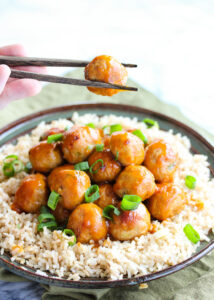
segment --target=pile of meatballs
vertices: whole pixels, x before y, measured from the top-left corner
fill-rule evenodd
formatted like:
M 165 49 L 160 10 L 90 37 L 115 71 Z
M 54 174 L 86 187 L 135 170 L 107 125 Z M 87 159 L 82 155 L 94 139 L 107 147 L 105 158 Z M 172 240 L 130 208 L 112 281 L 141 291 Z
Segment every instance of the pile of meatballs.
M 177 156 L 170 144 L 163 140 L 156 140 L 146 145 L 138 136 L 132 134 L 133 130 L 116 131 L 111 134 L 105 134 L 103 129 L 75 125 L 68 130 L 62 130 L 58 128 L 52 128 L 43 134 L 40 142 L 29 151 L 29 159 L 33 168 L 32 174 L 25 177 L 16 192 L 12 208 L 18 213 L 39 213 L 41 206 L 46 205 L 50 192 L 54 191 L 61 196 L 56 208 L 52 213 L 59 224 L 65 224 L 66 228 L 72 229 L 79 243 L 89 243 L 92 239 L 95 243 L 109 236 L 112 240 L 126 241 L 151 232 L 151 219 L 162 221 L 179 213 L 185 206 L 185 195 L 182 188 L 173 183 L 173 176 L 178 164 Z M 121 200 L 124 195 L 138 195 L 142 200 L 138 207 L 132 210 L 121 210 Z M 85 192 L 93 184 L 98 184 L 100 197 L 96 201 L 89 203 L 85 203 Z M 102 164 L 96 163 L 93 168 L 93 172 L 76 170 L 74 165 L 87 160 L 90 167 L 98 160 L 102 160 Z M 103 209 L 109 205 L 113 205 L 119 209 L 121 214 L 117 215 L 112 211 L 110 220 L 103 217 Z M 47 143 L 48 136 L 62 132 L 62 141 Z M 95 146 L 103 144 L 103 151 L 97 151 Z

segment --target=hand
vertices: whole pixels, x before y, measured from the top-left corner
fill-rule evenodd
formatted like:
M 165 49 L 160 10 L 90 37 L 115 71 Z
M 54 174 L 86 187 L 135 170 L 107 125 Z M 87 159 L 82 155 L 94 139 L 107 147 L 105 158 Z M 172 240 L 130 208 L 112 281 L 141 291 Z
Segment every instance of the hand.
M 7 105 L 12 101 L 36 95 L 41 91 L 41 85 L 38 81 L 31 79 L 17 79 L 9 78 L 11 72 L 9 67 L 5 65 L 0 65 L 0 109 Z M 0 55 L 13 56 L 26 56 L 26 51 L 22 45 L 13 45 L 7 46 L 0 48 Z M 31 67 L 17 67 L 13 69 L 35 72 L 40 73 L 46 73 L 46 68 L 33 66 Z

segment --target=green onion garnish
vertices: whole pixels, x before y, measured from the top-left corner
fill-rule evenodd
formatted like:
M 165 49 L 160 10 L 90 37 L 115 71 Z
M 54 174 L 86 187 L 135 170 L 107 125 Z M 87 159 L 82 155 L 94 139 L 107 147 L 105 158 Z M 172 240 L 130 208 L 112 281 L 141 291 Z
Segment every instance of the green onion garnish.
M 48 207 L 46 206 L 41 206 L 40 211 L 41 215 L 42 214 L 50 213 L 50 211 Z
M 104 148 L 104 144 L 99 144 L 97 145 L 96 146 L 96 151 L 98 152 L 102 152 Z
M 53 143 L 59 141 L 61 141 L 63 137 L 63 134 L 62 133 L 58 133 L 58 134 L 49 135 L 47 139 L 47 143 Z
M 95 127 L 94 123 L 89 123 L 85 125 L 89 127 L 95 129 Z
M 123 130 L 122 129 L 122 125 L 120 124 L 113 124 L 115 125 L 111 125 L 110 128 L 110 134 L 112 134 L 114 132 Z
M 140 197 L 136 195 L 124 195 L 121 203 L 121 209 L 125 211 L 134 210 L 138 207 L 142 200 L 141 197 Z
M 88 145 L 87 150 L 89 150 L 89 151 L 93 149 L 95 147 L 92 145 Z
M 150 128 L 154 126 L 155 127 L 159 128 L 159 125 L 157 121 L 147 118 L 146 118 L 143 120 L 141 121 L 144 122 L 147 126 L 147 128 Z
M 7 163 L 3 165 L 3 172 L 6 177 L 11 177 L 15 175 L 15 172 L 12 164 L 11 163 Z
M 103 132 L 106 136 L 107 135 L 110 133 L 110 125 L 106 125 L 102 127 Z
M 138 137 L 145 143 L 143 144 L 147 144 L 148 142 L 148 140 L 141 130 L 138 129 L 132 132 L 132 134 L 136 135 Z
M 17 228 L 20 229 L 21 229 L 21 224 L 17 224 Z
M 55 221 L 55 217 L 50 213 L 43 213 L 39 215 L 38 218 L 39 223 L 47 222 L 53 220 Z
M 187 175 L 185 179 L 185 185 L 190 189 L 194 189 L 196 185 L 196 178 L 190 175 Z
M 93 163 L 90 167 L 89 170 L 91 174 L 96 174 L 104 165 L 104 163 L 102 159 L 99 159 Z M 97 163 L 101 163 L 101 166 L 97 169 L 94 171 L 93 169 L 96 164 L 99 164 Z
M 18 156 L 13 154 L 11 155 L 9 155 L 4 158 L 3 162 L 4 164 L 8 164 L 16 160 L 18 160 Z
M 90 169 L 89 168 L 89 166 L 88 161 L 83 161 L 85 162 L 78 163 L 74 165 L 74 169 L 77 170 L 81 170 L 82 171 Z
M 55 210 L 59 200 L 60 196 L 59 194 L 54 191 L 52 191 L 48 199 L 48 204 L 47 202 L 48 207 L 52 209 L 53 210 Z
M 119 151 L 116 151 L 115 161 L 117 161 L 119 156 Z
M 99 198 L 100 197 L 99 190 L 99 186 L 97 185 L 93 185 L 91 186 L 86 190 L 85 195 L 85 201 L 88 203 L 93 202 Z
M 69 241 L 68 244 L 70 246 L 74 246 L 72 245 L 76 244 L 76 237 L 74 233 L 71 229 L 64 229 L 63 231 L 63 235 L 64 234 L 70 237 L 73 237 L 73 241 Z
M 26 173 L 30 173 L 31 169 L 32 171 L 32 166 L 31 162 L 29 162 L 25 165 L 24 170 Z
M 187 237 L 191 242 L 195 244 L 199 241 L 200 241 L 200 236 L 198 232 L 193 228 L 191 224 L 187 224 L 183 229 L 184 232 Z
M 37 231 L 43 231 L 43 228 L 46 227 L 50 229 L 51 230 L 53 230 L 57 228 L 57 224 L 56 221 L 51 221 L 47 222 L 39 223 L 37 226 Z
M 18 173 L 24 170 L 24 168 L 23 163 L 19 160 L 13 160 L 15 161 L 11 162 L 12 165 L 14 169 L 15 174 L 16 173 Z
M 110 213 L 113 209 L 113 213 L 118 216 L 120 215 L 120 212 L 118 208 L 117 208 L 113 205 L 110 205 L 106 206 L 103 210 L 103 217 L 104 217 L 108 219 L 112 220 L 112 217 L 109 216 Z

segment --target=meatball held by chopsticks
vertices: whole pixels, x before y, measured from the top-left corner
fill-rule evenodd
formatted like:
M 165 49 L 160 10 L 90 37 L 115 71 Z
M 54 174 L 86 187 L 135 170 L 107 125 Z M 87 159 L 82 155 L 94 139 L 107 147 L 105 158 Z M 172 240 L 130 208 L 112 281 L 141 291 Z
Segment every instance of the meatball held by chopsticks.
M 128 75 L 128 73 L 125 67 L 114 58 L 110 56 L 104 55 L 100 55 L 102 56 L 98 56 L 91 61 L 85 68 L 85 79 L 90 80 L 98 81 L 125 86 L 127 81 Z M 88 87 L 88 90 L 96 94 L 106 96 L 111 96 L 118 93 L 121 90 L 102 88 Z

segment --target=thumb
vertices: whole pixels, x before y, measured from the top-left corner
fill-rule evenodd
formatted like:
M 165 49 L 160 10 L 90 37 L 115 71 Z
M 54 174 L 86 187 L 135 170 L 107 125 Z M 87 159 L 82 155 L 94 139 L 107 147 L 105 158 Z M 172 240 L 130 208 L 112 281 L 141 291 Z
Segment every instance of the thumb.
M 11 72 L 9 67 L 6 65 L 0 65 L 0 96 L 3 91 L 9 77 Z

